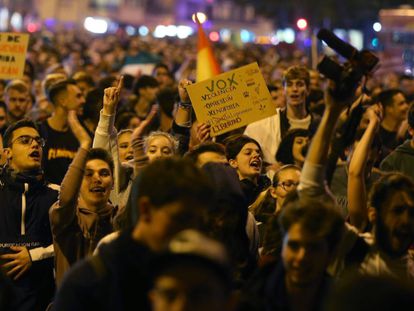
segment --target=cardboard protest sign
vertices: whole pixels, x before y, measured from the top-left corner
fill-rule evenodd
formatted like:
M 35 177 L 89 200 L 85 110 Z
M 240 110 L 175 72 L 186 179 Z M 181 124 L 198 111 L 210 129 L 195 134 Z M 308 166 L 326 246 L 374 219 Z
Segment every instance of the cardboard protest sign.
M 188 86 L 187 90 L 193 105 L 198 121 L 212 125 L 211 126 L 210 136 L 216 136 L 241 127 L 253 122 L 270 116 L 276 113 L 276 107 L 272 104 L 271 97 L 265 81 L 256 62 L 233 70 L 213 77 L 213 78 L 196 83 Z
M 0 79 L 9 79 L 22 78 L 24 71 L 26 56 L 29 40 L 29 34 L 19 33 L 0 33 Z

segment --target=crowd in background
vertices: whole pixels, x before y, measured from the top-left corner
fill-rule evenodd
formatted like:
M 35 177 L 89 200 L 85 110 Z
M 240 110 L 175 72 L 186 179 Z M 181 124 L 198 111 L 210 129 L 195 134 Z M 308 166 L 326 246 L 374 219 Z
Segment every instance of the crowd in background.
M 197 43 L 195 37 L 184 40 L 116 35 L 94 36 L 81 31 L 61 31 L 56 33 L 42 32 L 31 34 L 23 79 L 0 80 L 0 257 L 1 275 L 0 310 L 328 310 L 365 310 L 368 303 L 379 310 L 410 310 L 414 301 L 414 77 L 395 72 L 366 76 L 345 96 L 335 96 L 335 84 L 314 69 L 307 54 L 299 50 L 266 45 L 218 43 L 212 47 L 223 72 L 257 61 L 276 110 L 274 115 L 215 137 L 210 136 L 210 124 L 198 122 L 186 88 L 196 80 Z

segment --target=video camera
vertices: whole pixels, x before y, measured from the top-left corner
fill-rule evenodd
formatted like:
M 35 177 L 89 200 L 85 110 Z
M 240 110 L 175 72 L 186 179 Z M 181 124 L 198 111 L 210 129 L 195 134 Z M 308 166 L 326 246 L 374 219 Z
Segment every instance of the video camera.
M 340 64 L 331 58 L 325 55 L 319 63 L 317 67 L 318 71 L 326 77 L 334 81 L 336 85 L 330 94 L 337 99 L 345 99 L 353 95 L 363 77 L 373 72 L 379 62 L 379 58 L 371 52 L 367 50 L 359 51 L 351 45 L 343 41 L 332 32 L 323 28 L 317 33 L 317 38 L 323 41 L 331 48 L 347 60 L 344 64 Z

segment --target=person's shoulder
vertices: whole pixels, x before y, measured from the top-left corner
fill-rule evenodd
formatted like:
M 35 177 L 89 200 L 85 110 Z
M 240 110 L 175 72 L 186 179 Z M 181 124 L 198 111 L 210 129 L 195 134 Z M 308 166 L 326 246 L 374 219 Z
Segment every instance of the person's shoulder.
M 68 296 L 68 293 L 88 293 L 88 295 L 92 295 L 92 292 L 105 282 L 103 277 L 104 273 L 99 274 L 94 267 L 90 258 L 90 257 L 79 260 L 75 263 L 65 274 L 61 284 L 59 288 L 59 296 Z
M 279 119 L 280 111 L 281 110 L 277 109 L 276 114 L 270 116 L 256 121 L 249 124 L 246 126 L 245 133 L 250 131 L 248 130 L 254 130 L 258 129 L 267 128 L 277 121 Z
M 98 243 L 95 249 L 94 254 L 94 255 L 99 253 L 99 251 L 103 246 L 104 245 L 111 243 L 119 237 L 120 233 L 119 231 L 115 231 L 113 232 L 108 234 L 103 237 Z
M 77 262 L 66 272 L 57 292 L 52 306 L 52 310 L 88 310 L 90 306 L 104 299 L 101 295 L 103 290 L 108 282 L 100 275 L 96 272 L 89 257 Z

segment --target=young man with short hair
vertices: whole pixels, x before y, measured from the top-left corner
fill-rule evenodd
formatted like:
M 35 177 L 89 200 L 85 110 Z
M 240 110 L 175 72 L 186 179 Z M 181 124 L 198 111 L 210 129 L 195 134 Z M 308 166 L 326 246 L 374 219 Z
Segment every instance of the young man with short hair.
M 31 99 L 30 92 L 29 88 L 25 82 L 21 80 L 16 79 L 10 81 L 5 88 L 4 99 L 8 109 L 8 120 L 9 124 L 16 122 L 25 118 L 26 113 L 28 112 L 31 107 Z
M 82 126 L 76 116 L 76 112 L 72 110 L 69 114 L 69 125 L 79 141 L 80 147 L 63 180 L 59 200 L 50 208 L 50 220 L 53 236 L 53 240 L 55 251 L 56 282 L 59 286 L 65 273 L 77 261 L 92 254 L 100 239 L 113 231 L 112 220 L 116 210 L 109 202 L 109 196 L 113 186 L 113 176 L 114 166 L 112 158 L 108 152 L 99 148 L 90 149 L 92 141 L 87 132 Z
M 44 151 L 45 155 L 43 162 L 46 178 L 52 182 L 60 185 L 64 176 L 77 151 L 79 144 L 76 138 L 69 127 L 68 118 L 68 114 L 69 110 L 75 110 L 80 111 L 85 103 L 85 99 L 81 91 L 73 80 L 64 80 L 58 81 L 50 86 L 48 94 L 50 102 L 54 105 L 54 110 L 51 117 L 40 123 L 40 132 L 43 138 L 47 140 L 47 145 Z
M 412 104 L 408 114 L 408 118 L 409 132 L 411 136 L 411 139 L 407 140 L 393 151 L 381 162 L 380 167 L 381 171 L 397 171 L 405 174 L 413 179 L 414 179 L 414 104 Z
M 214 162 L 227 163 L 225 152 L 225 147 L 221 144 L 214 142 L 210 141 L 206 141 L 196 146 L 187 152 L 184 156 L 194 162 L 198 167 L 202 167 L 205 164 L 209 162 Z
M 306 100 L 309 93 L 309 88 L 310 78 L 308 68 L 299 66 L 291 66 L 284 72 L 283 81 L 284 92 L 286 99 L 286 109 L 277 109 L 275 115 L 250 124 L 245 129 L 244 134 L 256 139 L 262 148 L 265 162 L 269 164 L 276 164 L 275 156 L 280 143 L 283 137 L 289 129 L 293 129 L 298 128 L 307 129 L 314 132 L 319 121 L 319 118 L 309 113 L 306 104 Z
M 409 109 L 409 105 L 402 91 L 398 89 L 391 89 L 383 91 L 378 95 L 377 100 L 383 107 L 383 112 L 384 116 L 379 129 L 379 134 L 381 138 L 382 146 L 382 153 L 377 165 L 399 145 L 405 140 L 398 137 L 398 133 L 402 124 L 407 118 L 407 114 Z
M 106 310 L 151 310 L 147 296 L 150 286 L 149 266 L 154 253 L 161 251 L 165 248 L 174 235 L 182 230 L 189 228 L 201 229 L 207 212 L 212 202 L 212 186 L 206 175 L 187 160 L 172 157 L 155 160 L 142 169 L 132 186 L 130 198 L 130 210 L 136 216 L 131 219 L 139 219 L 134 224 L 131 230 L 124 230 L 119 237 L 110 243 L 102 246 L 98 255 L 81 261 L 68 272 L 57 293 L 52 310 L 89 310 L 93 309 Z
M 320 310 L 333 284 L 333 279 L 326 271 L 336 250 L 336 246 L 340 242 L 345 226 L 345 222 L 332 201 L 326 201 L 310 198 L 297 198 L 286 201 L 277 219 L 281 233 L 280 240 L 281 253 L 276 255 L 277 259 L 263 266 L 242 291 L 242 296 L 239 310 Z
M 175 236 L 169 245 L 168 250 L 157 257 L 152 268 L 154 284 L 149 294 L 153 311 L 187 310 L 208 311 L 214 310 L 227 311 L 234 310 L 235 295 L 233 295 L 232 270 L 228 254 L 224 245 L 218 241 L 210 238 L 196 230 L 184 230 Z
M 4 145 L 7 163 L 0 171 L 0 257 L 0 266 L 13 281 L 15 296 L 13 300 L 13 310 L 44 310 L 50 302 L 54 294 L 55 286 L 53 271 L 53 252 L 52 237 L 48 215 L 49 207 L 56 201 L 58 194 L 58 186 L 48 184 L 45 180 L 41 165 L 43 153 L 44 141 L 40 136 L 37 128 L 32 121 L 22 120 L 9 126 L 4 135 Z

